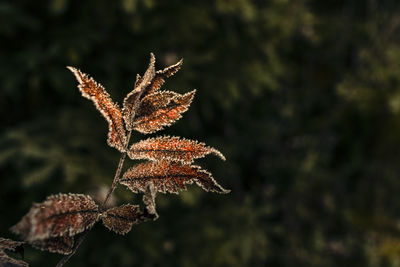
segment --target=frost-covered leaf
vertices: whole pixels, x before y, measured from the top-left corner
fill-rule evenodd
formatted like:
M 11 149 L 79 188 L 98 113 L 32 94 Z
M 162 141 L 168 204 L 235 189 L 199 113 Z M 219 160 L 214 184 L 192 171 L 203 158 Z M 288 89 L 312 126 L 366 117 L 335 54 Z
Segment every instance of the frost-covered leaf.
M 0 266 L 15 267 L 26 266 L 30 266 L 26 262 L 9 257 L 3 250 L 7 250 L 13 252 L 19 253 L 23 259 L 24 251 L 23 246 L 24 242 L 13 241 L 13 240 L 2 238 L 0 236 Z
M 102 85 L 97 83 L 93 78 L 91 78 L 86 74 L 75 68 L 71 67 L 67 67 L 75 76 L 79 83 L 78 87 L 84 97 L 89 99 L 93 101 L 96 107 L 102 114 L 108 122 L 109 129 L 107 142 L 110 146 L 118 149 L 119 151 L 124 152 L 126 141 L 126 135 L 121 111 L 118 104 L 114 103 L 109 95 Z
M 154 215 L 154 219 L 155 221 L 158 217 L 158 214 L 156 210 L 156 205 L 155 201 L 156 191 L 154 184 L 151 182 L 150 181 L 148 185 L 146 188 L 145 193 L 143 196 L 143 202 L 145 205 L 145 212 L 146 210 L 148 214 L 153 215 Z
M 133 128 L 139 132 L 147 134 L 155 132 L 162 129 L 166 126 L 169 126 L 182 117 L 182 113 L 186 112 L 192 102 L 196 89 L 183 95 L 168 91 L 156 92 L 145 97 L 141 102 L 134 119 Z
M 162 70 L 158 70 L 155 75 L 155 76 L 147 90 L 146 94 L 151 94 L 159 90 L 164 83 L 166 78 L 173 76 L 181 67 L 183 63 L 183 59 L 180 60 L 180 61 L 175 64 L 168 67 Z
M 191 163 L 194 159 L 203 157 L 208 154 L 212 153 L 218 156 L 225 161 L 225 157 L 217 150 L 202 143 L 196 141 L 184 139 L 177 137 L 164 136 L 161 137 L 146 139 L 132 145 L 128 151 L 128 156 L 132 159 L 145 159 L 157 161 L 161 160 L 174 161 L 178 161 L 184 163 Z
M 109 209 L 101 215 L 102 220 L 104 225 L 110 230 L 123 235 L 129 232 L 134 224 L 137 224 L 146 221 L 150 219 L 148 215 L 140 210 L 139 206 L 128 204 Z
M 137 75 L 133 90 L 125 97 L 123 105 L 123 115 L 127 129 L 132 131 L 135 127 L 134 126 L 135 119 L 137 115 L 137 110 L 141 104 L 142 99 L 144 100 L 145 97 L 157 91 L 162 85 L 165 81 L 165 79 L 175 74 L 180 68 L 183 62 L 183 60 L 162 70 L 155 71 L 155 58 L 153 53 L 151 53 L 150 62 L 148 67 L 143 77 Z M 136 129 L 140 131 L 144 126 L 143 126 Z M 166 124 L 162 126 L 169 125 L 170 124 Z M 185 99 L 180 101 L 184 102 Z M 178 119 L 174 119 L 174 121 Z
M 62 236 L 54 237 L 53 237 L 42 240 L 36 240 L 31 243 L 32 246 L 41 250 L 49 251 L 49 252 L 62 254 L 66 255 L 71 253 L 73 250 L 74 242 L 74 238 L 67 235 Z
M 221 193 L 227 193 L 230 191 L 223 188 L 215 181 L 210 173 L 202 169 L 198 166 L 192 165 L 184 165 L 177 162 L 160 161 L 156 162 L 148 162 L 139 164 L 129 169 L 124 173 L 123 177 L 119 179 L 120 183 L 127 186 L 132 192 L 136 193 L 139 191 L 145 192 L 147 186 L 151 183 L 153 184 L 156 191 L 164 193 L 168 192 L 171 193 L 177 193 L 181 190 L 186 190 L 186 185 L 194 182 L 204 189 L 206 191 Z
M 22 218 L 20 222 L 10 229 L 15 233 L 21 235 L 23 239 L 30 243 L 37 241 L 42 241 L 53 237 L 66 236 L 73 236 L 84 231 L 85 230 L 92 227 L 94 223 L 98 220 L 99 213 L 97 204 L 88 196 L 80 194 L 59 194 L 50 196 L 43 203 L 35 203 L 26 215 Z
M 123 104 L 123 116 L 127 130 L 133 130 L 133 118 L 134 120 L 136 110 L 139 104 L 140 99 L 144 94 L 145 90 L 151 83 L 154 78 L 155 74 L 155 58 L 153 52 L 150 55 L 150 62 L 148 67 L 143 77 L 137 76 L 134 89 L 125 97 Z

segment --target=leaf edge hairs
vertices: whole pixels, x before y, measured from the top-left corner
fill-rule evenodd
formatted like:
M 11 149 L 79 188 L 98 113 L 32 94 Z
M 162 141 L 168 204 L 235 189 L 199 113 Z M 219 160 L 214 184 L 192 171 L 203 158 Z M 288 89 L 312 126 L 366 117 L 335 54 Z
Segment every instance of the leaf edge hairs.
M 155 56 L 150 52 L 150 62 L 143 76 L 137 75 L 133 90 L 124 98 L 122 110 L 114 101 L 104 87 L 92 78 L 75 67 L 67 66 L 77 79 L 79 89 L 83 97 L 91 100 L 108 123 L 108 145 L 115 148 L 122 154 L 111 186 L 103 203 L 97 203 L 88 195 L 68 193 L 48 196 L 42 203 L 34 203 L 28 213 L 15 225 L 10 230 L 21 237 L 25 242 L 21 242 L 0 238 L 0 264 L 15 264 L 15 266 L 29 266 L 26 262 L 11 258 L 2 250 L 20 251 L 25 243 L 42 250 L 65 255 L 56 266 L 63 266 L 77 250 L 94 224 L 100 220 L 107 229 L 123 236 L 130 231 L 133 225 L 152 220 L 156 220 L 158 216 L 155 200 L 157 192 L 178 194 L 182 190 L 186 190 L 186 185 L 195 183 L 207 192 L 227 193 L 231 192 L 218 184 L 211 174 L 200 167 L 192 164 L 195 159 L 214 154 L 223 160 L 226 160 L 221 152 L 200 142 L 173 136 L 160 136 L 143 140 L 128 146 L 132 131 L 148 134 L 161 130 L 179 120 L 188 109 L 194 97 L 196 89 L 182 95 L 171 91 L 160 90 L 166 79 L 176 73 L 182 66 L 183 60 L 162 70 L 155 71 Z M 124 185 L 133 193 L 143 192 L 144 211 L 139 206 L 128 203 L 107 209 L 107 201 L 119 183 Z M 132 160 L 146 160 L 144 162 L 133 165 L 121 176 L 122 168 L 127 155 Z

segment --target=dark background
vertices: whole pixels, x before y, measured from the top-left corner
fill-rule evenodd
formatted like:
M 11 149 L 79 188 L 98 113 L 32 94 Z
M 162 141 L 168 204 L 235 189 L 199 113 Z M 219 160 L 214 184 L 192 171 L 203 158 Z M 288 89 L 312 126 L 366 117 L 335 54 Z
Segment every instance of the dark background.
M 77 1 L 73 0 L 9 1 L 0 2 L 0 236 L 16 239 L 8 230 L 26 213 L 33 202 L 43 201 L 47 195 L 63 192 L 103 194 L 111 184 L 119 157 L 118 151 L 106 145 L 107 124 L 90 101 L 81 97 L 75 78 L 64 66 L 75 66 L 90 74 L 107 88 L 114 100 L 120 102 L 132 88 L 137 73 L 143 73 L 147 66 L 150 52 L 156 53 L 158 70 L 184 57 L 184 67 L 162 87 L 182 93 L 198 89 L 191 107 L 177 123 L 158 134 L 171 134 L 205 142 L 226 154 L 226 163 L 211 155 L 196 162 L 213 173 L 222 186 L 233 191 L 227 195 L 207 193 L 194 185 L 179 195 L 157 195 L 159 220 L 138 225 L 126 236 L 119 236 L 97 224 L 67 266 L 400 266 L 400 2 L 377 0 L 309 0 L 281 0 L 261 1 L 231 0 L 165 1 L 159 0 Z M 54 266 L 62 256 L 26 247 L 26 260 L 33 266 Z M 139 203 L 142 199 L 121 186 L 115 193 L 114 203 Z M 145 135 L 135 134 L 134 140 L 143 139 Z

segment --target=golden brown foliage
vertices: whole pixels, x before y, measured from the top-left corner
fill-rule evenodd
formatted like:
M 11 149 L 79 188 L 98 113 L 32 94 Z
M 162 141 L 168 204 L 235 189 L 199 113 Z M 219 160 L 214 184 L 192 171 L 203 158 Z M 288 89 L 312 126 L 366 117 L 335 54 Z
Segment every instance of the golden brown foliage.
M 186 184 L 192 184 L 194 181 L 206 191 L 221 193 L 228 193 L 229 191 L 224 189 L 215 181 L 210 173 L 202 169 L 198 166 L 185 165 L 177 162 L 158 161 L 156 162 L 148 162 L 139 164 L 129 169 L 120 180 L 120 183 L 126 185 L 132 192 L 136 193 L 139 191 L 145 192 L 147 185 L 151 182 L 156 191 L 164 193 L 168 192 L 171 193 L 177 193 L 181 190 L 186 190 Z

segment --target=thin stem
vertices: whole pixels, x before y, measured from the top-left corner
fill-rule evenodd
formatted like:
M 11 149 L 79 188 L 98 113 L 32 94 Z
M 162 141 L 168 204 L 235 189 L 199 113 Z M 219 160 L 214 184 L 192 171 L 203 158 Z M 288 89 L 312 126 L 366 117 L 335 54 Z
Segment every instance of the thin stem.
M 117 169 L 114 176 L 114 179 L 110 188 L 103 203 L 101 204 L 100 209 L 102 211 L 106 205 L 109 199 L 116 188 L 118 184 L 120 173 L 121 175 L 122 168 L 127 154 L 127 150 L 131 136 L 131 131 L 129 131 L 128 134 L 126 144 L 124 148 L 124 151 L 121 156 L 118 165 Z M 79 247 L 86 237 L 90 230 L 86 230 L 79 238 L 75 244 L 71 253 L 67 255 L 66 255 L 60 260 L 56 266 L 57 267 L 62 267 L 76 252 Z

